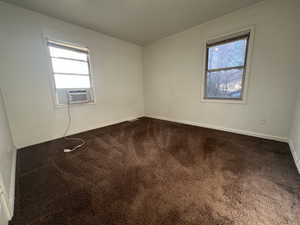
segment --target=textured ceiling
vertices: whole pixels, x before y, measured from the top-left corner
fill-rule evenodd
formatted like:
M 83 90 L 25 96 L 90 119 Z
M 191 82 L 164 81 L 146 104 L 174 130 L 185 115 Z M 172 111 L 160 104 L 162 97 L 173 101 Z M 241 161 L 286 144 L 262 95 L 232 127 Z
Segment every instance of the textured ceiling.
M 10 3 L 60 19 L 64 21 L 79 25 L 96 31 L 141 45 L 145 45 L 159 39 L 178 32 L 223 15 L 233 11 L 254 4 L 262 0 L 3 0 Z

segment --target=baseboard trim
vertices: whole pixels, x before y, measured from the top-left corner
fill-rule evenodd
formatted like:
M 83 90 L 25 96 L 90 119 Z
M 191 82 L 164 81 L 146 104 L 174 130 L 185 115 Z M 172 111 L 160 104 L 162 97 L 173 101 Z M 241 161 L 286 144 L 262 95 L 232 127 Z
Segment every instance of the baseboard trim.
M 147 115 L 144 117 L 146 117 L 163 120 L 179 123 L 196 126 L 206 128 L 223 131 L 239 134 L 256 137 L 265 139 L 278 141 L 288 143 L 288 138 L 284 137 L 274 136 L 266 134 L 249 131 L 235 129 L 218 126 L 213 125 L 205 123 L 201 123 L 183 120 L 179 120 L 165 117 L 151 115 Z
M 300 174 L 300 160 L 297 154 L 297 152 L 294 145 L 292 140 L 290 138 L 288 142 L 293 158 L 299 174 Z
M 72 135 L 77 134 L 84 132 L 90 131 L 91 130 L 98 129 L 109 126 L 114 125 L 125 122 L 132 121 L 133 121 L 139 118 L 144 117 L 139 115 L 140 116 L 127 117 L 122 119 L 116 120 L 105 121 L 101 122 L 101 124 L 97 126 L 93 127 L 90 127 L 86 129 L 82 129 L 76 130 L 71 131 L 68 135 Z
M 16 149 L 13 149 L 12 163 L 11 170 L 10 190 L 9 195 L 9 200 L 10 214 L 11 214 L 9 219 L 11 220 L 14 214 L 15 195 L 15 187 L 16 171 L 16 167 L 17 153 Z
M 68 133 L 68 136 L 73 135 L 79 134 L 85 132 L 87 132 L 93 130 L 98 129 L 109 126 L 114 125 L 125 122 L 130 121 L 136 120 L 136 119 L 144 117 L 144 115 L 138 115 L 136 116 L 128 117 L 121 119 L 117 120 L 103 121 L 100 123 L 100 125 L 95 126 L 82 129 L 77 129 L 73 130 Z M 21 150 L 23 150 L 27 148 L 28 147 L 33 146 L 39 144 L 45 143 L 51 141 L 62 138 L 62 136 L 53 136 L 55 137 L 45 139 L 41 141 L 36 141 L 36 142 L 25 145 L 19 145 L 17 146 L 17 150 L 23 149 Z

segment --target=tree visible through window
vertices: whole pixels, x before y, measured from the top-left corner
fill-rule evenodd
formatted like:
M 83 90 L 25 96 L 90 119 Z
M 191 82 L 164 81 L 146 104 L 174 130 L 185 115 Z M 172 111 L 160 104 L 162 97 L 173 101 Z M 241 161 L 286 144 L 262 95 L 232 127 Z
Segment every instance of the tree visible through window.
M 206 62 L 205 85 L 205 90 L 204 99 L 221 99 L 238 100 L 242 100 L 243 96 L 244 83 L 245 77 L 246 66 L 248 47 L 249 38 L 250 34 L 245 35 L 233 38 L 219 42 L 213 43 L 207 45 L 207 58 Z

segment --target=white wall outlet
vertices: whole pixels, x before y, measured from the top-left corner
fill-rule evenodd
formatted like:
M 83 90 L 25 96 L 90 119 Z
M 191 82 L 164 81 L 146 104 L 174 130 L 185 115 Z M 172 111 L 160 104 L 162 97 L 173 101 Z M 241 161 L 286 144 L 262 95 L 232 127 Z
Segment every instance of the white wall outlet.
M 261 119 L 259 123 L 261 126 L 265 126 L 267 124 L 267 120 L 265 119 L 262 119 L 262 121 Z

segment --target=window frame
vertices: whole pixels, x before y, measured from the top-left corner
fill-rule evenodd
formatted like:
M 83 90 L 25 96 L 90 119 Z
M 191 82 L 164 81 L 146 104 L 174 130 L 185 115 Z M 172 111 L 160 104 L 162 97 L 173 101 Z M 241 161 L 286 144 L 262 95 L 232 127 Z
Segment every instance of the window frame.
M 236 31 L 210 38 L 204 41 L 204 45 L 205 49 L 204 54 L 204 65 L 202 81 L 201 102 L 222 103 L 234 103 L 245 104 L 247 100 L 247 95 L 249 83 L 250 72 L 250 68 L 252 52 L 252 48 L 254 40 L 254 26 L 244 28 Z M 207 97 L 207 76 L 208 72 L 221 71 L 231 70 L 229 69 L 243 69 L 242 86 L 241 93 L 241 97 L 237 98 L 227 98 Z M 228 67 L 208 70 L 208 66 L 209 48 L 219 45 L 245 39 L 247 37 L 247 43 L 245 57 L 244 65 L 242 66 Z
M 57 90 L 89 90 L 90 98 L 91 98 L 90 102 L 89 102 L 82 104 L 73 104 L 70 106 L 75 107 L 76 107 L 84 105 L 95 105 L 96 103 L 96 99 L 94 81 L 93 71 L 91 63 L 91 52 L 89 48 L 80 44 L 72 42 L 68 42 L 60 40 L 56 38 L 53 38 L 48 35 L 46 37 L 43 33 L 43 40 L 48 62 L 49 70 L 49 78 L 52 96 L 54 107 L 58 109 L 67 107 L 67 104 L 61 103 L 59 102 L 58 98 L 58 94 Z M 89 70 L 89 75 L 85 74 L 84 76 L 89 76 L 90 84 L 90 88 L 56 88 L 55 78 L 54 75 L 57 74 L 64 74 L 62 73 L 55 73 L 53 69 L 52 62 L 52 58 L 53 58 L 50 53 L 49 45 L 48 44 L 49 42 L 60 43 L 56 45 L 60 48 L 62 48 L 69 49 L 74 51 L 78 50 L 81 52 L 87 52 L 87 62 Z M 67 75 L 76 75 L 81 76 L 83 75 L 71 73 Z M 71 60 L 78 61 L 80 60 L 66 58 L 67 60 Z M 80 49 L 85 49 L 81 51 L 80 50 Z

